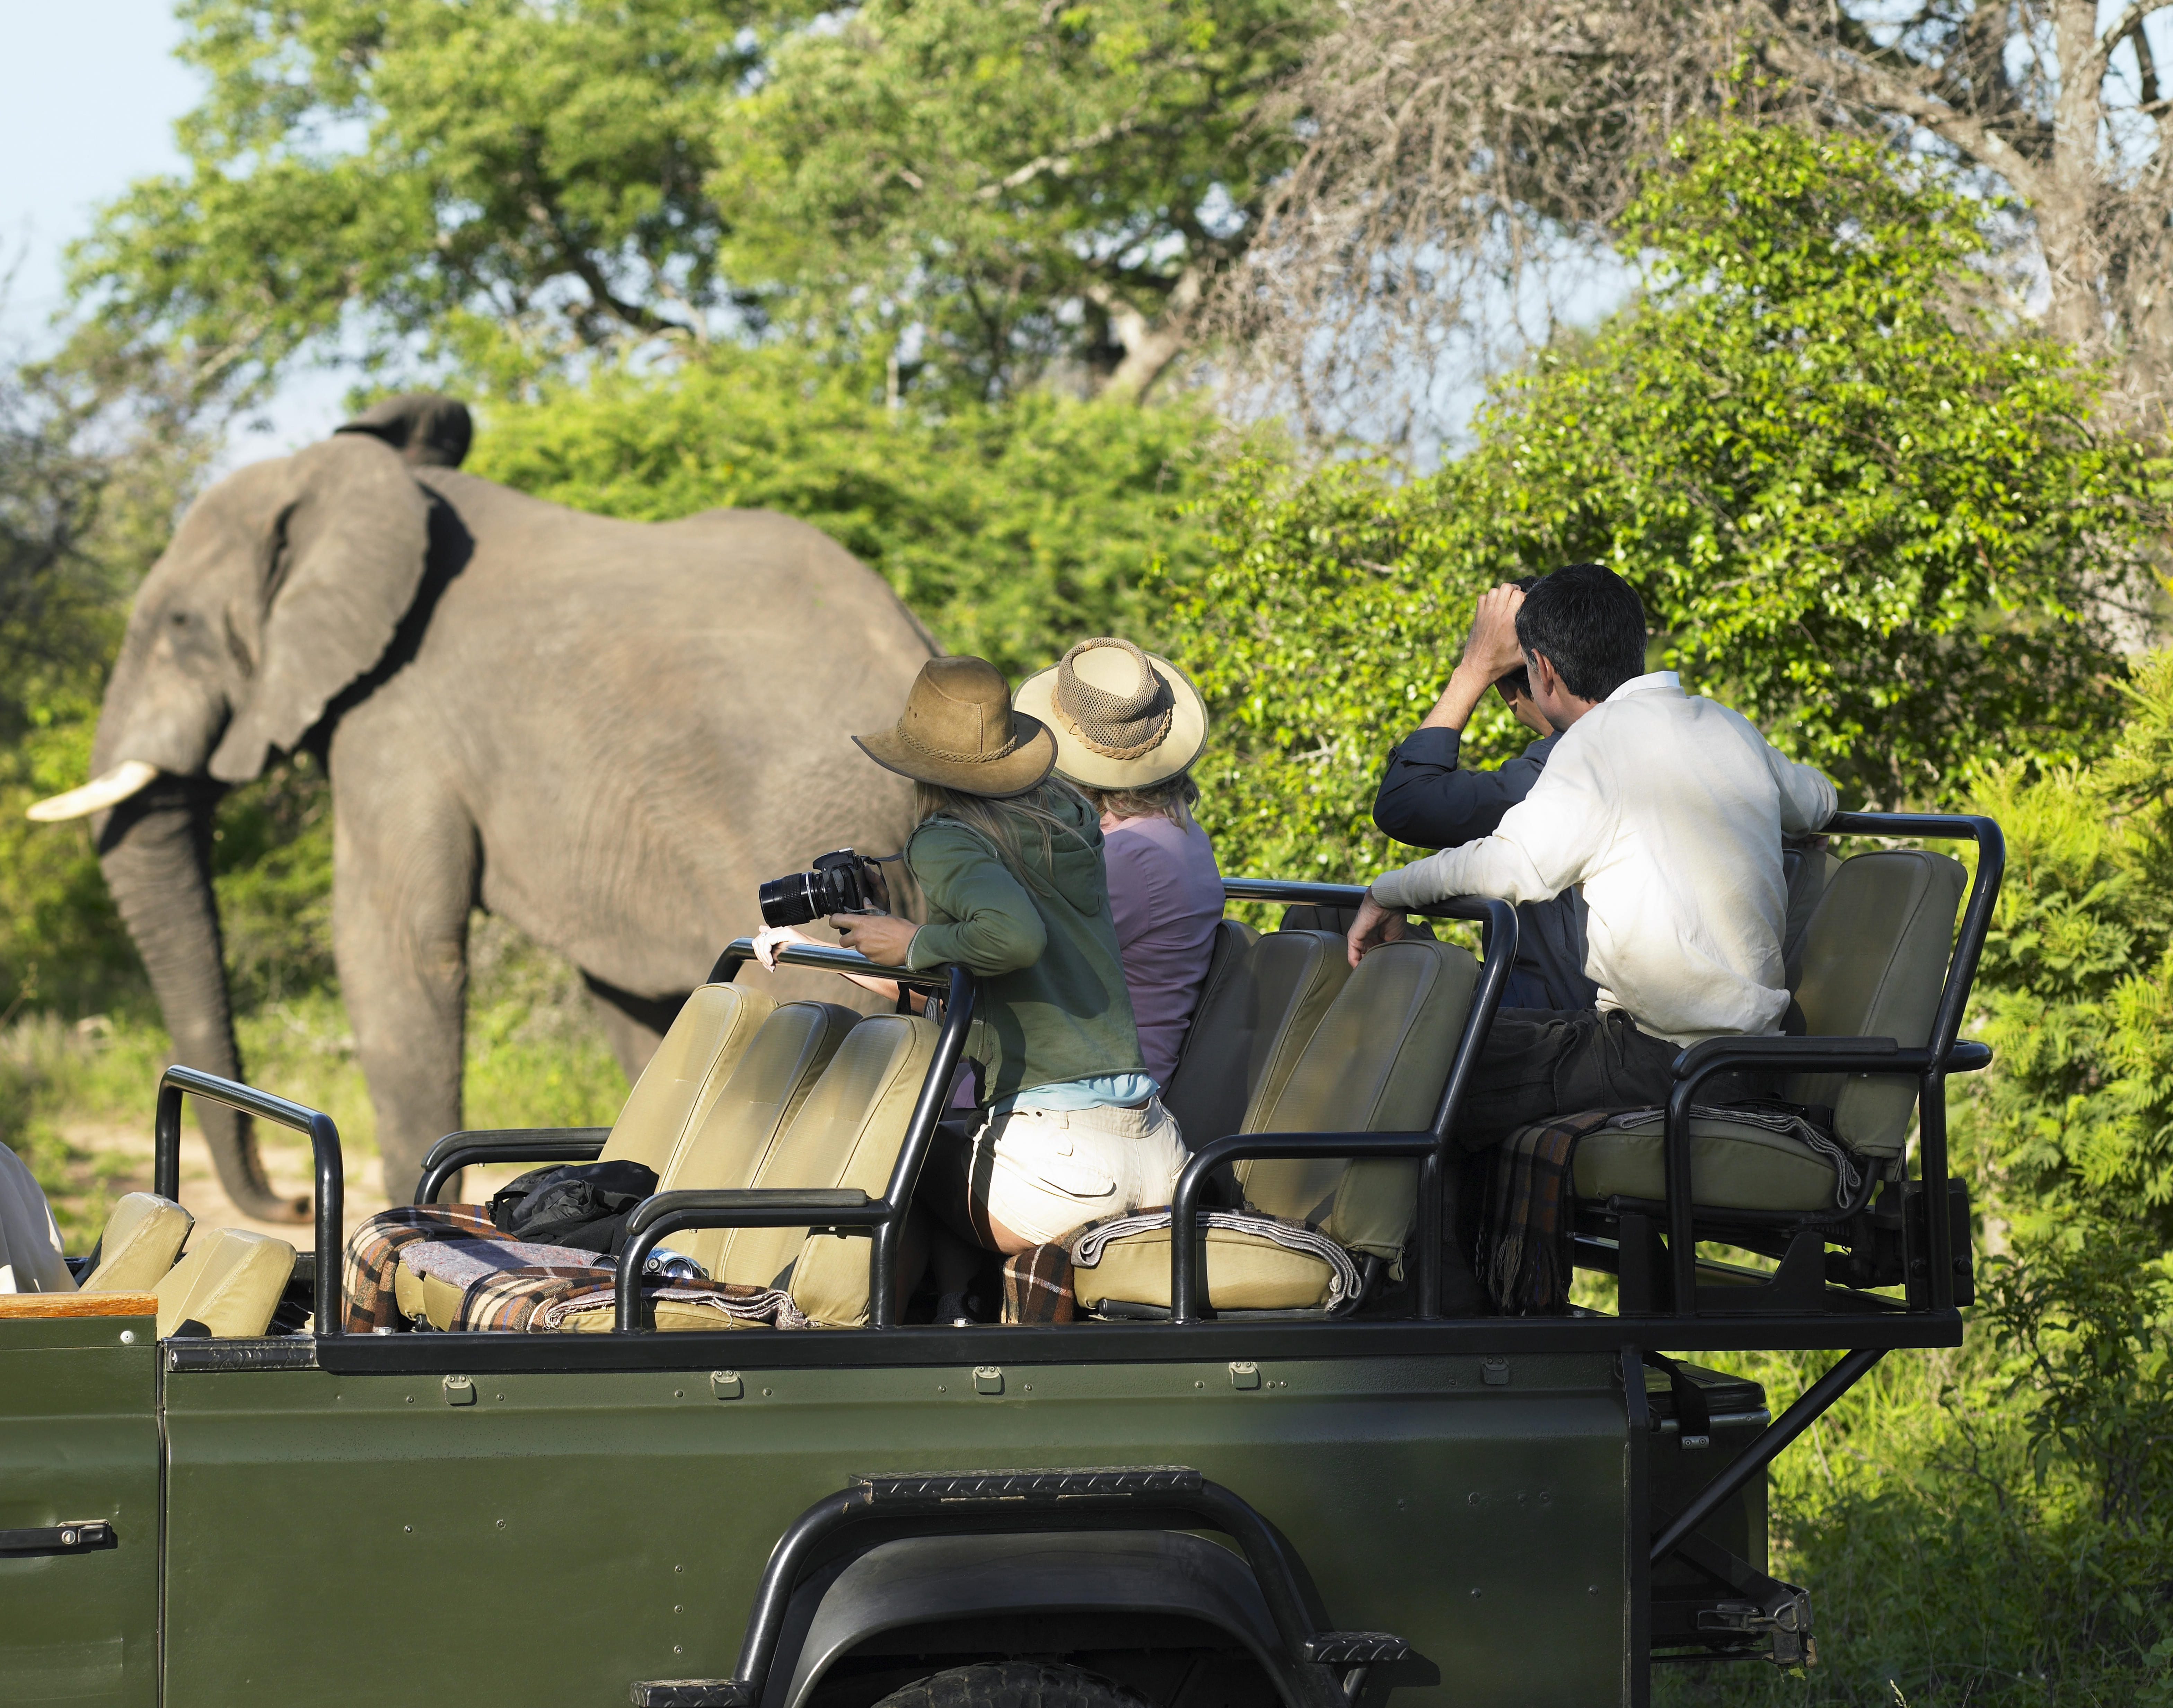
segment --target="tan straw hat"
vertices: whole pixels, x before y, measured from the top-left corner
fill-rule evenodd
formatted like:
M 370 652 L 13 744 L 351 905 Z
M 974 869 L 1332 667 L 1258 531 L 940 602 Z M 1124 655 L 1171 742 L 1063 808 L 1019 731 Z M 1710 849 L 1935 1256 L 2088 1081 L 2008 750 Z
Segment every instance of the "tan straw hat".
M 923 666 L 910 691 L 905 709 L 893 729 L 853 739 L 878 764 L 911 779 L 966 794 L 997 799 L 1022 795 L 1041 783 L 1053 768 L 1057 748 L 1050 732 L 1038 719 L 1014 712 L 1006 679 L 989 661 L 968 655 L 932 659 Z
M 1146 654 L 1129 640 L 1106 637 L 1086 639 L 1072 647 L 1056 666 L 1030 677 L 1018 689 L 1015 702 L 1022 710 L 1045 721 L 1055 734 L 1058 775 L 1076 784 L 1107 791 L 1147 788 L 1179 776 L 1196 761 L 1206 741 L 1208 721 L 1204 699 L 1183 671 L 1163 658 Z

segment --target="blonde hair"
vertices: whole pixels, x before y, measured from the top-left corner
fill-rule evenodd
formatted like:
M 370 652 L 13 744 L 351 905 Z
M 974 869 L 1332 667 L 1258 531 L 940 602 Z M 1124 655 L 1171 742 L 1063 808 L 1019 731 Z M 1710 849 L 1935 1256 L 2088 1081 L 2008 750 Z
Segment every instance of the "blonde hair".
M 992 842 L 1006 868 L 1032 888 L 1046 891 L 1049 886 L 1027 861 L 1022 838 L 1030 833 L 1038 837 L 1041 870 L 1053 870 L 1055 837 L 1062 834 L 1087 846 L 1078 829 L 1060 811 L 1063 806 L 1086 807 L 1092 817 L 1092 804 L 1080 791 L 1053 775 L 1022 795 L 1003 799 L 974 795 L 916 780 L 914 794 L 917 823 L 941 816 L 968 827 Z
M 1188 772 L 1159 784 L 1140 789 L 1106 789 L 1083 788 L 1081 791 L 1099 814 L 1106 813 L 1122 820 L 1148 816 L 1161 816 L 1187 830 L 1196 825 L 1189 808 L 1200 799 L 1200 789 Z

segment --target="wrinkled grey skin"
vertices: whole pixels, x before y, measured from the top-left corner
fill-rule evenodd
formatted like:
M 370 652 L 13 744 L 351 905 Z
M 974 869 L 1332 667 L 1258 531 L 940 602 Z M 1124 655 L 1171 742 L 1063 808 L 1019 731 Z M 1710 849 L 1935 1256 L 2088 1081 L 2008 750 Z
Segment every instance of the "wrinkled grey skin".
M 162 775 L 92 823 L 106 879 L 149 973 L 181 1062 L 240 1076 L 208 866 L 212 810 L 225 788 L 256 778 L 278 756 L 306 747 L 327 764 L 335 808 L 334 940 L 340 981 L 375 1109 L 388 1195 L 404 1202 L 428 1145 L 459 1125 L 468 917 L 478 903 L 573 961 L 596 994 L 630 1077 L 728 939 L 758 928 L 756 886 L 835 847 L 894 851 L 910 823 L 909 786 L 864 761 L 848 736 L 891 723 L 932 642 L 880 580 L 817 529 L 768 511 L 716 511 L 664 525 L 632 524 L 582 515 L 456 471 L 468 425 L 459 405 L 425 396 L 393 400 L 316 446 L 236 472 L 194 504 L 139 592 L 100 714 L 93 775 L 139 759 Z M 271 1193 L 246 1120 L 198 1105 L 224 1186 L 251 1215 L 299 1219 L 308 1207 Z M 793 978 L 835 999 L 836 980 L 801 973 Z

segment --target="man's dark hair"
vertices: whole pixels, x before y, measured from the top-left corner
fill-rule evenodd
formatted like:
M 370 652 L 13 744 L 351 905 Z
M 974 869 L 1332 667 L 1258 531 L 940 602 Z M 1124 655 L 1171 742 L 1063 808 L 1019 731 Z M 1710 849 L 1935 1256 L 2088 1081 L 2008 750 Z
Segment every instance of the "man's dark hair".
M 1586 701 L 1602 702 L 1621 684 L 1645 672 L 1646 617 L 1638 595 L 1626 580 L 1599 563 L 1580 562 L 1540 578 L 1528 591 L 1515 618 L 1518 643 L 1527 652 L 1547 657 L 1569 693 Z

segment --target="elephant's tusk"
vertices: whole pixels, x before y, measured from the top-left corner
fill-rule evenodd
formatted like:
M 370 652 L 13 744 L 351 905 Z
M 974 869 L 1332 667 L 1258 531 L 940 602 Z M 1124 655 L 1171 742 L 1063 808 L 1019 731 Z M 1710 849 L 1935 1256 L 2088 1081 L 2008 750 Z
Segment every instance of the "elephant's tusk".
M 80 817 L 112 807 L 142 790 L 159 775 L 158 767 L 139 760 L 125 761 L 104 775 L 80 787 L 33 804 L 27 810 L 28 818 L 40 822 L 55 822 Z

